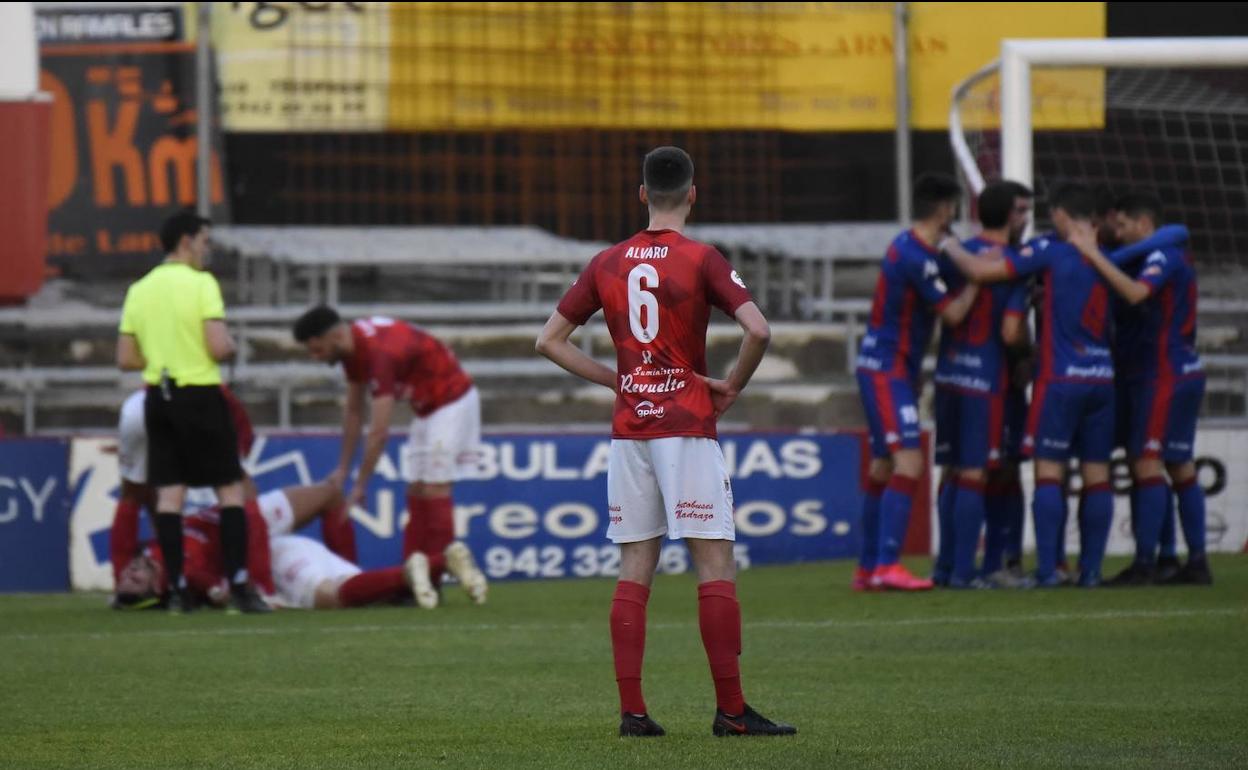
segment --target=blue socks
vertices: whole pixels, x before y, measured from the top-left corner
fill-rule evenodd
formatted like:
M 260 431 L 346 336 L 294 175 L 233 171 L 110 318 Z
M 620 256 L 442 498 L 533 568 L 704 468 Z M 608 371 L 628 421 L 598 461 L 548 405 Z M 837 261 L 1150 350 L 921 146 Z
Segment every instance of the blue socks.
M 1163 478 L 1158 476 L 1139 480 L 1134 487 L 1132 497 L 1134 516 L 1134 534 L 1136 542 L 1135 562 L 1143 566 L 1150 566 L 1155 564 L 1157 550 L 1167 506 L 1166 501 L 1170 496 L 1170 491 Z
M 983 483 L 959 478 L 956 483 L 957 492 L 954 507 L 954 565 L 953 578 L 960 583 L 965 584 L 970 583 L 976 575 L 975 564 L 979 541 L 985 518 L 985 500 Z
M 1006 537 L 1005 556 L 1007 563 L 1017 562 L 1021 561 L 1023 548 L 1025 509 L 1025 502 L 1023 490 L 1020 482 L 1016 479 L 1012 479 L 1007 485 L 1003 493 L 1007 524 L 1008 528 Z
M 875 569 L 880 543 L 880 516 L 881 496 L 884 489 L 883 485 L 868 481 L 864 496 L 861 523 L 862 540 L 860 549 L 859 566 L 868 571 Z
M 955 534 L 954 523 L 954 509 L 957 487 L 952 473 L 943 475 L 938 494 L 937 508 L 939 531 L 939 544 L 935 567 L 936 582 L 946 582 L 953 571 Z
M 1037 580 L 1042 583 L 1052 579 L 1057 563 L 1059 532 L 1063 524 L 1065 504 L 1063 488 L 1056 480 L 1038 480 L 1035 487 L 1033 499 L 1033 513 L 1036 541 L 1036 556 L 1037 560 L 1036 575 Z
M 917 487 L 917 480 L 895 473 L 880 499 L 879 514 L 879 526 L 880 538 L 877 568 L 888 566 L 898 563 L 908 527 L 913 495 Z
M 1203 559 L 1205 555 L 1207 542 L 1206 525 L 1206 502 L 1203 489 L 1194 476 L 1191 480 L 1175 487 L 1177 493 L 1179 516 L 1189 553 L 1189 562 L 1192 558 Z
M 1177 540 L 1175 514 L 1174 495 L 1168 493 L 1166 499 L 1165 512 L 1160 533 L 1159 550 L 1159 556 L 1162 558 L 1177 559 Z
M 1085 488 L 1081 497 L 1079 521 L 1080 525 L 1081 545 L 1079 562 L 1082 582 L 1092 575 L 1099 576 L 1112 524 L 1113 510 L 1113 489 L 1107 481 Z M 1141 514 L 1145 513 L 1142 507 Z

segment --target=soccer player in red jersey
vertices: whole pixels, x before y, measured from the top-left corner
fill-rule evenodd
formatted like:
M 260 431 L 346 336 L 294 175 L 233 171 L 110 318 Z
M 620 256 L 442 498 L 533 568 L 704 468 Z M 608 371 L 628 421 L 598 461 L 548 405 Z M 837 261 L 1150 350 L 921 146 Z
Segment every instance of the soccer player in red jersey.
M 681 235 L 696 196 L 691 158 L 678 147 L 659 147 L 645 156 L 640 200 L 649 207 L 649 228 L 595 256 L 553 312 L 537 342 L 537 350 L 566 370 L 616 392 L 608 477 L 609 538 L 621 546 L 621 566 L 609 620 L 622 716 L 621 736 L 662 736 L 665 731 L 648 716 L 641 688 L 647 602 L 664 535 L 685 541 L 696 568 L 699 582 L 699 623 L 718 701 L 711 732 L 716 736 L 794 734 L 797 729 L 770 721 L 745 704 L 740 680 L 741 616 L 735 590 L 734 527 L 731 486 L 717 438 L 716 421 L 734 402 L 763 357 L 769 340 L 769 326 L 737 274 L 718 250 Z M 726 380 L 711 379 L 706 375 L 705 337 L 712 306 L 737 319 L 746 333 L 737 362 Z M 601 308 L 618 354 L 615 370 L 596 361 L 569 342 L 570 334 Z
M 386 445 L 395 401 L 407 398 L 415 415 L 401 459 L 404 477 L 408 481 L 407 500 L 409 519 L 404 532 L 403 560 L 418 553 L 414 592 L 421 607 L 432 610 L 439 602 L 438 588 L 445 571 L 454 574 L 475 604 L 485 603 L 488 583 L 465 544 L 455 542 L 452 485 L 476 459 L 480 440 L 480 399 L 471 378 L 463 371 L 453 353 L 435 337 L 402 321 L 378 316 L 348 324 L 331 307 L 319 306 L 308 310 L 294 325 L 294 335 L 316 361 L 342 365 L 348 381 L 340 462 L 328 480 L 341 488 L 345 482 L 361 431 L 366 389 L 371 395 L 371 414 L 366 442 L 355 483 L 347 497 L 348 507 L 359 504 Z
M 248 568 L 256 582 L 278 606 L 307 609 L 328 609 L 364 606 L 410 596 L 411 570 L 401 566 L 365 571 L 312 538 L 294 532 L 314 519 L 331 515 L 342 506 L 341 491 L 327 482 L 272 491 L 246 502 L 249 531 L 256 535 L 249 539 Z M 210 508 L 186 517 L 184 543 L 187 581 L 194 595 L 203 602 L 220 606 L 228 595 L 225 577 L 220 567 L 219 508 Z M 119 573 L 115 606 L 141 608 L 159 603 L 164 559 L 156 543 L 143 544 L 142 549 L 133 534 L 114 543 L 117 552 L 135 556 L 114 567 Z
M 119 421 L 117 450 L 121 485 L 110 533 L 110 550 L 115 584 L 120 584 L 122 571 L 133 556 L 140 526 L 140 510 L 146 506 L 150 515 L 155 516 L 156 489 L 148 483 L 148 436 L 144 417 L 147 391 L 143 389 L 133 392 L 123 404 Z M 226 386 L 220 388 L 233 423 L 241 464 L 250 453 L 256 437 L 244 405 Z M 329 524 L 325 525 L 326 542 L 347 541 L 354 553 L 353 532 L 348 521 L 345 535 Z M 243 487 L 245 499 L 254 499 L 256 495 L 254 483 L 244 470 Z M 252 611 L 263 611 L 263 602 L 249 590 L 248 601 Z M 212 490 L 204 489 L 204 493 L 211 495 Z M 248 554 L 253 550 L 249 541 Z

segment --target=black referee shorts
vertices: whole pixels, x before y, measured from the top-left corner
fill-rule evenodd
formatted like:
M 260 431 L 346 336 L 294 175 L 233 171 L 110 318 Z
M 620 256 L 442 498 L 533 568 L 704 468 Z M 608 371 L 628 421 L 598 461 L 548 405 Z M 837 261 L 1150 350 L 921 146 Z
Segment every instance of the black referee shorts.
M 161 387 L 148 385 L 145 403 L 145 423 L 148 439 L 148 483 L 153 486 L 221 487 L 241 480 L 243 476 L 235 428 L 226 400 L 219 386 L 170 386 L 167 401 Z

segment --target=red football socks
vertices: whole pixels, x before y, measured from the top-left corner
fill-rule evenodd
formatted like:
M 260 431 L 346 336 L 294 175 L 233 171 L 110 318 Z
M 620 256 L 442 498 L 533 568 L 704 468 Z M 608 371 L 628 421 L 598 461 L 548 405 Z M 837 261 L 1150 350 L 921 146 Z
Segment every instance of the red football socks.
M 110 554 L 115 586 L 119 581 L 121 573 L 135 555 L 138 549 L 141 504 L 136 500 L 121 496 L 117 502 L 110 534 Z
M 732 581 L 721 580 L 702 583 L 698 587 L 700 631 L 714 683 L 718 708 L 727 715 L 741 715 L 744 711 L 744 700 L 739 670 L 739 658 L 741 647 L 741 614 L 735 591 L 735 585 Z
M 647 713 L 641 687 L 641 675 L 645 644 L 646 622 L 646 606 L 650 592 L 649 588 L 638 583 L 627 581 L 618 581 L 614 595 L 610 615 L 610 625 L 614 663 L 622 713 L 639 714 Z
M 402 555 L 404 562 L 413 553 L 419 551 L 427 553 L 425 545 L 426 535 L 426 517 L 424 511 L 424 498 L 412 495 L 407 495 L 407 507 L 409 518 L 403 536 L 403 546 Z
M 454 541 L 455 536 L 453 502 L 450 496 L 433 498 L 424 498 L 423 508 L 426 519 L 425 530 L 425 552 L 429 562 L 431 579 L 435 586 L 440 584 L 445 568 L 444 550 Z
M 391 567 L 363 572 L 345 581 L 338 590 L 338 597 L 342 607 L 358 607 L 398 598 L 404 594 L 407 590 L 402 567 Z
M 353 563 L 357 563 L 357 551 L 353 525 L 345 506 L 338 506 L 323 515 L 321 519 L 322 538 L 327 548 L 337 555 Z
M 409 519 L 404 535 L 403 557 L 405 561 L 414 551 L 424 553 L 428 559 L 431 581 L 438 586 L 446 568 L 443 550 L 454 541 L 454 526 L 453 501 L 450 496 L 432 498 L 409 495 L 407 499 Z

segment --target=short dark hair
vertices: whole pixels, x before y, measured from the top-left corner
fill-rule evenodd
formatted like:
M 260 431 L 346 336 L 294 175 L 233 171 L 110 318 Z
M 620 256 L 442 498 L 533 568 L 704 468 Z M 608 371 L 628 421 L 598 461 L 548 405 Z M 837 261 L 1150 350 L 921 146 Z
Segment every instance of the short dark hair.
M 294 339 L 301 344 L 315 337 L 319 337 L 343 321 L 335 309 L 325 305 L 318 305 L 304 312 L 296 321 L 293 327 Z
M 1163 205 L 1159 197 L 1149 192 L 1139 191 L 1133 191 L 1118 199 L 1115 205 L 1117 210 L 1133 219 L 1137 219 L 1146 215 L 1155 225 L 1160 223 L 1163 216 Z
M 1102 184 L 1095 187 L 1093 191 L 1095 198 L 1095 213 L 1097 217 L 1103 218 L 1108 215 L 1111 211 L 1118 210 L 1118 199 L 1115 195 L 1110 187 Z
M 672 146 L 663 146 L 651 150 L 645 157 L 643 163 L 643 182 L 650 205 L 659 210 L 670 210 L 678 207 L 683 203 L 692 184 L 694 173 L 694 165 L 690 156 L 683 149 Z
M 912 214 L 915 219 L 921 220 L 929 218 L 935 214 L 940 204 L 960 199 L 962 192 L 961 187 L 955 178 L 947 174 L 935 172 L 924 172 L 914 180 L 912 196 Z
M 1087 186 L 1080 183 L 1068 182 L 1056 185 L 1050 192 L 1048 196 L 1048 201 L 1050 212 L 1059 209 L 1064 211 L 1071 217 L 1077 219 L 1091 219 L 1096 209 L 1096 201 L 1093 191 Z
M 160 235 L 162 246 L 166 254 L 176 251 L 183 236 L 194 237 L 205 227 L 211 225 L 211 221 L 189 210 L 183 210 L 166 219 L 161 228 Z
M 1020 183 L 1007 180 L 997 180 L 987 185 L 979 195 L 977 201 L 978 218 L 983 227 L 990 229 L 1000 228 L 1007 225 L 1016 198 L 1032 198 L 1030 189 Z

